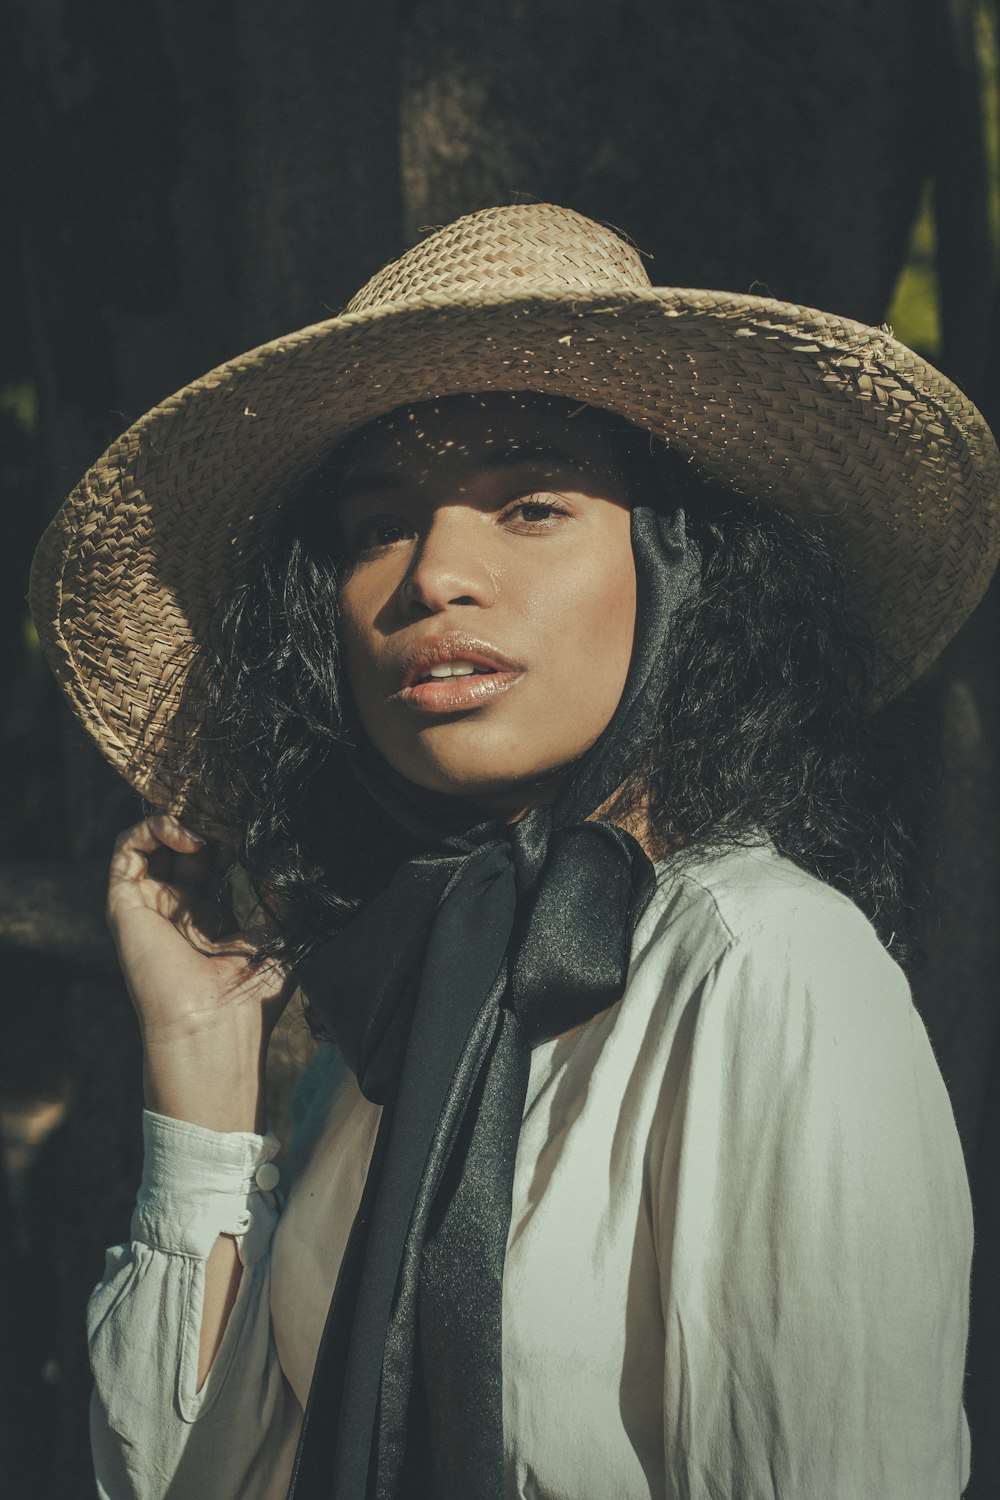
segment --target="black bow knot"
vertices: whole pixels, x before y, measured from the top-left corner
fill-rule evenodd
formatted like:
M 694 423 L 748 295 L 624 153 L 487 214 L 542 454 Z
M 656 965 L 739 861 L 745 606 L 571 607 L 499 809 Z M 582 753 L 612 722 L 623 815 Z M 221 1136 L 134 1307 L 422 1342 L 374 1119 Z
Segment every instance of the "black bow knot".
M 550 831 L 551 808 L 536 810 L 491 844 L 465 839 L 458 848 L 446 843 L 403 864 L 381 894 L 344 930 L 316 949 L 296 975 L 312 1010 L 338 1044 L 367 1098 L 384 1105 L 397 1086 L 411 1024 L 418 984 L 438 914 L 471 863 L 479 863 L 484 881 L 514 886 L 514 917 L 503 944 L 511 977 L 501 1000 L 515 1012 L 531 1046 L 573 1027 L 620 999 L 626 981 L 634 914 L 644 905 L 653 877 L 652 866 L 638 844 L 620 828 L 596 822 Z
M 543 880 L 525 901 L 520 916 L 521 928 L 512 941 L 509 1001 L 532 1046 L 570 1029 L 618 1001 L 623 993 L 627 977 L 634 923 L 652 888 L 653 868 L 639 845 L 623 830 L 602 823 L 586 823 L 556 830 L 550 838 Z

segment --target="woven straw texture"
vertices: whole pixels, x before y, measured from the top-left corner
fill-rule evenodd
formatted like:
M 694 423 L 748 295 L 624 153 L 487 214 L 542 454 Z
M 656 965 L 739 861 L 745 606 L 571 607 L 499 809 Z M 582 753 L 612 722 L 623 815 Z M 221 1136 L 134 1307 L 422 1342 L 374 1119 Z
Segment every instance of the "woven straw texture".
M 888 657 L 913 676 L 931 661 L 975 606 L 989 583 L 1000 549 L 1000 456 L 985 421 L 955 385 L 883 330 L 769 298 L 651 286 L 640 256 L 612 231 L 568 210 L 539 203 L 486 210 L 442 228 L 375 276 L 339 316 L 264 345 L 212 371 L 142 417 L 93 465 L 59 511 L 38 546 L 30 598 L 41 641 L 60 683 L 104 754 L 138 790 L 158 804 L 184 805 L 175 766 L 198 721 L 197 697 L 184 687 L 216 601 L 263 536 L 275 507 L 347 434 L 401 405 L 459 392 L 534 391 L 575 399 L 615 412 L 686 453 L 702 472 L 789 514 L 824 523 L 849 553 L 861 602 Z

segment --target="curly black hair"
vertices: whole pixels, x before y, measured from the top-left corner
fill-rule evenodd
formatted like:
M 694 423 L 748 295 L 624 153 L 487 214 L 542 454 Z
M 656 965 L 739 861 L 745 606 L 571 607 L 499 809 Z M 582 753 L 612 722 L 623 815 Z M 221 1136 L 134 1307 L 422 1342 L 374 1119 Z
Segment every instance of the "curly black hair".
M 609 418 L 605 426 L 636 486 L 669 485 L 672 504 L 683 490 L 687 528 L 701 558 L 701 585 L 676 618 L 674 649 L 660 689 L 656 733 L 646 748 L 642 770 L 615 798 L 614 815 L 640 806 L 648 816 L 651 845 L 676 861 L 769 837 L 778 851 L 853 899 L 900 962 L 905 962 L 921 777 L 910 736 L 894 713 L 873 712 L 884 665 L 854 606 L 850 572 L 837 546 L 821 531 L 704 480 L 675 453 L 652 455 L 649 435 Z M 190 771 L 215 809 L 225 809 L 226 832 L 255 892 L 277 923 L 258 953 L 296 963 L 379 890 L 414 849 L 413 842 L 360 787 L 344 762 L 344 707 L 336 634 L 341 544 L 331 523 L 331 493 L 339 463 L 336 455 L 290 501 L 251 572 L 220 602 L 211 649 L 202 665 L 207 727 L 194 743 Z

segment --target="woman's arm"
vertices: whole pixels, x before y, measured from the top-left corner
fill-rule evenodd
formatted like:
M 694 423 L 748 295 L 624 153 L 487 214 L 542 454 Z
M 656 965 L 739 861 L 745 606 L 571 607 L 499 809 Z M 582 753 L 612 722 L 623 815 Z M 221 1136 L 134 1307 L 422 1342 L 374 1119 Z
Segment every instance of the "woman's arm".
M 216 853 L 169 816 L 157 815 L 124 832 L 116 844 L 109 880 L 108 918 L 141 1029 L 146 1103 L 144 1176 L 128 1244 L 109 1251 L 106 1275 L 90 1301 L 89 1326 L 95 1385 L 92 1432 L 99 1486 L 109 1500 L 247 1496 L 267 1493 L 267 1483 L 283 1462 L 300 1415 L 278 1366 L 270 1336 L 268 1246 L 277 1210 L 273 1197 L 256 1178 L 278 1146 L 263 1136 L 262 1075 L 268 1040 L 288 994 L 287 978 L 275 965 L 249 965 L 250 944 L 237 930 Z
M 738 1493 L 742 1499 L 957 1500 L 968 1477 L 968 1437 L 962 1407 L 971 1242 L 970 1206 L 965 1169 L 948 1097 L 903 977 L 859 912 L 830 892 L 739 936 L 705 981 L 680 1108 L 659 1173 L 658 1200 L 665 1335 L 665 1449 L 671 1493 L 688 1500 Z
M 128 829 L 117 841 L 109 875 L 108 918 L 142 1032 L 145 1103 L 150 1111 L 225 1133 L 263 1130 L 263 1071 L 269 1037 L 288 996 L 287 976 L 273 965 L 251 968 L 247 961 L 251 946 L 238 934 L 214 852 L 170 816 L 159 814 Z M 198 1381 L 201 1386 L 219 1346 L 239 1288 L 241 1265 L 232 1238 L 218 1238 L 206 1261 Z
M 105 1277 L 90 1299 L 88 1317 L 95 1390 L 92 1411 L 92 1437 L 99 1492 L 107 1500 L 258 1500 L 283 1492 L 302 1415 L 277 1361 L 269 1324 L 270 1242 L 278 1211 L 273 1192 L 259 1186 L 279 1145 L 273 1136 L 214 1132 L 149 1112 L 144 1116 L 145 1164 L 129 1243 L 109 1250 Z M 204 1380 L 198 1368 L 206 1266 L 218 1243 L 233 1245 L 242 1276 L 210 1373 Z
M 205 1264 L 204 1275 L 202 1313 L 199 1343 L 199 1358 L 196 1389 L 200 1391 L 216 1357 L 238 1293 L 243 1272 L 236 1237 L 220 1236 L 216 1241 Z

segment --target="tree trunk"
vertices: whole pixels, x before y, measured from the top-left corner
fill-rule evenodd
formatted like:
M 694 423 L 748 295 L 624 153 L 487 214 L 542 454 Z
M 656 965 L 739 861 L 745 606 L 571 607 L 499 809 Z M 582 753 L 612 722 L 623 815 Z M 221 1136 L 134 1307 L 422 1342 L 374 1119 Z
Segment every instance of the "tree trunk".
M 116 433 L 170 391 L 244 348 L 336 311 L 360 284 L 429 224 L 518 196 L 555 200 L 622 227 L 647 254 L 654 283 L 760 291 L 877 323 L 886 315 L 923 183 L 935 178 L 946 368 L 1000 417 L 1000 340 L 992 338 L 984 377 L 984 297 L 990 280 L 973 0 L 761 0 L 751 8 L 737 0 L 508 0 L 501 7 L 437 0 L 373 1 L 366 5 L 165 0 L 144 9 L 119 0 L 18 2 L 5 13 L 2 151 L 8 210 L 0 264 L 14 295 L 1 327 L 0 379 L 27 395 L 0 413 L 18 448 L 2 474 L 15 496 L 0 557 L 0 601 L 21 601 L 31 544 L 63 494 Z M 999 608 L 996 590 L 921 689 L 942 748 L 943 784 L 928 830 L 925 872 L 932 889 L 917 996 L 941 1060 L 976 1177 L 992 1203 L 996 1154 L 997 822 Z M 50 863 L 34 908 L 18 862 L 8 883 L 8 930 L 39 933 L 39 913 L 50 903 L 49 943 L 91 964 L 65 1001 L 64 1024 L 81 1020 L 76 1083 L 88 1130 L 73 1145 L 75 1181 L 94 1183 L 97 1206 L 85 1232 L 66 1226 L 62 1285 L 85 1288 L 101 1245 L 120 1235 L 134 1183 L 135 1098 L 119 1085 L 135 1071 L 135 1042 L 122 989 L 99 977 L 107 943 L 52 892 Z M 96 871 L 137 804 L 72 723 L 30 649 L 5 644 L 0 772 L 27 790 L 23 806 L 0 830 L 0 860 L 79 861 Z M 977 1500 L 1000 1493 L 1000 1452 L 989 1449 L 998 1387 L 996 1305 L 983 1295 L 972 1382 Z M 983 1208 L 977 1277 L 984 1290 L 997 1275 L 1000 1221 Z M 60 1399 L 85 1405 L 85 1375 L 76 1350 L 73 1381 Z M 23 627 L 19 606 L 0 621 L 8 632 Z M 301 1040 L 292 1026 L 288 1070 Z
M 417 0 L 407 25 L 403 67 L 403 156 L 408 235 L 470 209 L 518 197 L 553 199 L 623 228 L 650 257 L 654 283 L 748 291 L 752 286 L 780 297 L 875 322 L 883 317 L 900 268 L 926 167 L 927 127 L 924 99 L 928 61 L 915 5 L 841 0 L 819 6 L 767 0 L 750 7 L 738 0 L 608 0 L 596 6 L 574 0 L 520 0 L 502 7 L 471 6 L 460 0 Z

